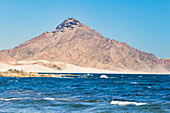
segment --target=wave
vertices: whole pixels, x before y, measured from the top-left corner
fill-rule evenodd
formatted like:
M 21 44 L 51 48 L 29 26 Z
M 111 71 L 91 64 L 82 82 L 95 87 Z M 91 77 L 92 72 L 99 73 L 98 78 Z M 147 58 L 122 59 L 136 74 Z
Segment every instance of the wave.
M 45 97 L 47 98 L 29 98 L 31 97 L 18 98 L 13 97 L 11 98 L 0 98 L 0 100 L 5 101 L 19 100 L 29 99 L 36 100 L 69 100 L 65 98 L 56 99 L 54 98 Z
M 111 104 L 118 105 L 135 105 L 139 106 L 142 105 L 146 105 L 148 103 L 140 103 L 134 102 L 122 101 L 111 101 Z
M 55 100 L 57 99 L 53 98 L 52 98 L 47 97 L 42 99 L 46 100 Z
M 153 88 L 151 86 L 147 86 L 147 88 Z
M 131 84 L 140 84 L 137 82 L 131 82 Z
M 37 98 L 32 98 L 27 97 L 23 98 L 0 98 L 0 100 L 9 101 L 13 100 L 17 100 L 30 99 L 35 99 Z
M 100 100 L 87 100 L 89 101 L 84 100 L 83 102 L 103 102 Z

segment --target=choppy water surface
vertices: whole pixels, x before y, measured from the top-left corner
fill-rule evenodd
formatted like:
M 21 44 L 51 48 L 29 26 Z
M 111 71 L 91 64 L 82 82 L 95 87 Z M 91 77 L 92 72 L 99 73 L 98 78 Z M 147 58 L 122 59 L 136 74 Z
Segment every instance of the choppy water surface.
M 4 77 L 0 77 L 0 112 L 59 112 L 63 112 L 67 113 L 71 112 L 76 113 L 80 112 L 101 113 L 125 113 L 123 112 L 131 113 L 159 113 L 170 112 L 170 75 L 106 75 L 110 77 L 106 79 L 101 79 L 99 74 L 94 75 L 87 78 L 47 78 L 43 77 L 35 78 L 22 78 Z

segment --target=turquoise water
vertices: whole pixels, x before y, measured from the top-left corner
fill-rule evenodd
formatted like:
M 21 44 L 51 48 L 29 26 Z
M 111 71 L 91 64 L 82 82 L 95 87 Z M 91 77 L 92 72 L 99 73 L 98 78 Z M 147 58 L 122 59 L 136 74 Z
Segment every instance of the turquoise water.
M 24 78 L 4 77 L 0 77 L 0 112 L 17 112 L 26 113 L 35 112 L 39 113 L 43 112 L 58 113 L 56 112 L 65 113 L 80 113 L 78 112 L 87 113 L 166 113 L 170 112 L 170 75 L 115 75 L 109 74 L 107 79 L 101 79 L 99 74 L 93 74 L 91 77 L 91 75 L 86 78 L 82 75 L 78 77 L 68 78 L 47 78 L 43 77 L 33 78 Z

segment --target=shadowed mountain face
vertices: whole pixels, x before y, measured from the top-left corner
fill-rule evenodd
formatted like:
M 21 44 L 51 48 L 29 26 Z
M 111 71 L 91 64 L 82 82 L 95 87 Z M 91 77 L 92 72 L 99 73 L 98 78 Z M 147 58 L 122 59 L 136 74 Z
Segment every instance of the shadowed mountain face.
M 36 37 L 12 49 L 0 51 L 0 61 L 17 60 L 41 60 L 58 61 L 73 64 L 78 66 L 95 68 L 113 70 L 117 71 L 128 70 L 134 71 L 153 72 L 166 72 L 170 71 L 169 64 L 170 64 L 169 60 L 159 59 L 152 54 L 145 53 L 138 50 L 124 43 L 109 39 L 103 36 L 95 30 L 90 28 L 79 21 L 73 18 L 68 18 L 61 23 L 54 31 L 50 32 L 47 31 Z

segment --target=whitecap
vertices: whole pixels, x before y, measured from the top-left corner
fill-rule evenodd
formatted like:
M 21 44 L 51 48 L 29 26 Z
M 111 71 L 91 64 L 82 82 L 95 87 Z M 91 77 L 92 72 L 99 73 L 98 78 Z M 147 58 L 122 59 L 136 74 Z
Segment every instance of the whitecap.
M 55 100 L 57 99 L 53 98 L 52 98 L 47 97 L 42 99 L 46 100 Z
M 26 97 L 22 98 L 18 98 L 12 97 L 14 98 L 0 98 L 0 100 L 6 101 L 17 100 L 29 99 L 40 100 L 37 98 L 32 98 Z M 43 98 L 41 99 L 48 100 L 57 100 L 54 98 L 45 97 L 47 98 Z
M 56 77 L 54 74 L 50 77 Z
M 136 82 L 131 82 L 131 84 L 139 84 Z
M 151 86 L 147 86 L 147 88 L 153 88 Z
M 100 78 L 109 78 L 105 75 L 101 75 Z
M 8 101 L 16 99 L 17 98 L 9 98 L 11 99 L 4 98 L 0 98 L 0 100 Z
M 23 98 L 0 98 L 0 100 L 9 101 L 13 100 L 17 100 L 30 99 L 35 99 L 37 98 L 32 98 L 27 97 Z
M 142 105 L 146 105 L 148 103 L 140 103 L 134 102 L 122 101 L 111 101 L 111 104 L 118 105 L 135 105 L 139 106 Z

